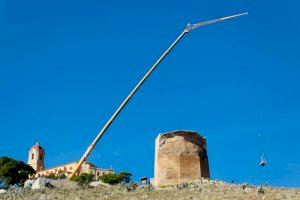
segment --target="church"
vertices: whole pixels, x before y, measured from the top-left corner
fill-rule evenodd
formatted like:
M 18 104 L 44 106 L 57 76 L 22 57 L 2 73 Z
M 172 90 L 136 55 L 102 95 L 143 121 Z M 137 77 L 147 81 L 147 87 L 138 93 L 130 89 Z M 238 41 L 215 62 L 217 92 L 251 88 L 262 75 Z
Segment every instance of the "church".
M 40 143 L 36 143 L 29 151 L 28 158 L 28 163 L 36 172 L 36 173 L 33 178 L 43 177 L 45 176 L 54 175 L 56 176 L 64 174 L 68 177 L 69 175 L 75 167 L 77 163 L 77 161 L 67 163 L 49 168 L 45 168 L 44 162 L 45 158 L 45 151 L 43 147 L 38 144 Z M 112 174 L 114 173 L 114 169 L 110 168 L 111 169 L 105 169 L 99 168 L 92 163 L 90 162 L 84 162 L 81 167 L 76 174 L 77 175 L 81 174 L 82 173 L 87 173 L 92 174 L 95 176 L 95 180 L 98 180 L 99 177 L 105 174 Z

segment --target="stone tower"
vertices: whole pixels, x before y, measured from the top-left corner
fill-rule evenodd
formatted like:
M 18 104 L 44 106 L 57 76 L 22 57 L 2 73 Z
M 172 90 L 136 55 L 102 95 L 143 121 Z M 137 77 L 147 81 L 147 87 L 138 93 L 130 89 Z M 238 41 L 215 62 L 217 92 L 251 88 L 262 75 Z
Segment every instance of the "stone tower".
M 206 139 L 202 137 L 197 133 L 193 131 L 183 131 L 179 130 L 163 134 L 159 134 L 156 139 L 155 144 L 155 155 L 154 178 L 153 186 L 160 186 L 176 184 L 201 178 L 202 177 L 206 178 L 210 178 L 208 159 L 206 145 Z
M 45 153 L 44 149 L 40 146 L 38 142 L 33 146 L 32 146 L 30 150 L 29 149 L 28 163 L 34 170 L 38 172 L 39 171 L 43 170 L 45 168 L 44 165 L 44 161 Z

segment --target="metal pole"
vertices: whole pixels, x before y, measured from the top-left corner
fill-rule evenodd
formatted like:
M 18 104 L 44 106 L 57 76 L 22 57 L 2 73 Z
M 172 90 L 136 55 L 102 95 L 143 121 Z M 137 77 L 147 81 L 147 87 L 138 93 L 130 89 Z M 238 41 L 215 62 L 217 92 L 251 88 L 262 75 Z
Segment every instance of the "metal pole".
M 187 32 L 183 31 L 179 36 L 169 47 L 155 63 L 150 69 L 142 78 L 129 94 L 117 109 L 98 134 L 92 143 L 88 148 L 84 154 L 75 167 L 71 175 L 70 174 L 70 178 L 73 177 L 79 168 L 89 155 L 94 148 L 96 144 L 115 119 L 133 96 L 136 92 L 142 85 L 160 63 L 170 51 L 179 41 Z
M 173 48 L 189 31 L 197 28 L 201 26 L 204 26 L 209 24 L 218 22 L 224 20 L 242 15 L 244 15 L 244 12 L 243 14 L 235 15 L 227 17 L 200 23 L 198 24 L 191 24 L 193 25 L 188 24 L 186 28 L 184 30 L 167 49 L 159 58 L 148 71 L 137 84 L 121 104 L 106 123 L 100 131 L 89 147 L 87 149 L 79 161 L 76 165 L 69 177 L 69 179 L 73 177 L 76 173 L 82 164 L 87 158 L 99 140 L 104 134 L 109 127 L 122 110 L 133 96 L 146 80 L 152 73 L 168 54 Z

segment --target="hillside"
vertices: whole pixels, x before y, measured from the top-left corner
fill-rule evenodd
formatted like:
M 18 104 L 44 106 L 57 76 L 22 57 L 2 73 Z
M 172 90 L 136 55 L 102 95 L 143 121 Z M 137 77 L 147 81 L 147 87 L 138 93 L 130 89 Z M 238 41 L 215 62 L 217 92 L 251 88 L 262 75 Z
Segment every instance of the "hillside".
M 230 184 L 219 181 L 208 180 L 202 179 L 203 180 L 198 180 L 188 183 L 175 186 L 170 186 L 162 188 L 145 187 L 145 188 L 140 187 L 135 188 L 123 186 L 104 186 L 102 185 L 94 188 L 82 189 L 72 184 L 68 184 L 68 181 L 63 182 L 61 185 L 53 189 L 46 188 L 37 190 L 25 189 L 8 190 L 8 191 L 0 195 L 0 199 L 6 200 L 11 199 L 31 199 L 67 199 L 78 200 L 87 199 L 91 200 L 98 199 L 189 199 L 187 200 L 196 199 L 300 199 L 300 189 L 277 188 L 273 187 L 265 187 L 263 193 L 259 194 L 259 187 L 254 186 Z

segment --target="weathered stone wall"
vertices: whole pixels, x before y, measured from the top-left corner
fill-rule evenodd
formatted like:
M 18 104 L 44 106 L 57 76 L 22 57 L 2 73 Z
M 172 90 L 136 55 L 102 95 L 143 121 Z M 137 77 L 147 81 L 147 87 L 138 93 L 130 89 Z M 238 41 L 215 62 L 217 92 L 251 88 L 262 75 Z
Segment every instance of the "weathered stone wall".
M 201 178 L 201 177 L 210 178 L 207 152 L 206 147 L 206 139 L 202 137 L 197 133 L 192 131 L 175 131 L 169 133 L 159 134 L 155 142 L 155 151 L 154 184 L 155 186 L 159 186 L 177 184 L 183 182 Z

